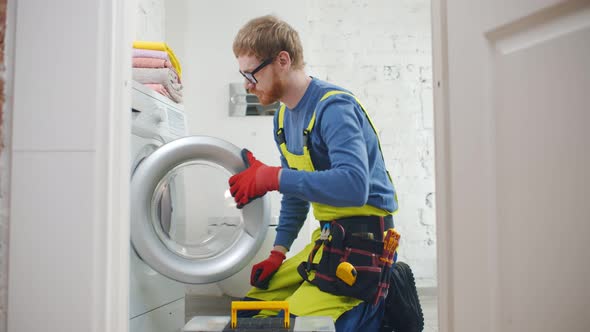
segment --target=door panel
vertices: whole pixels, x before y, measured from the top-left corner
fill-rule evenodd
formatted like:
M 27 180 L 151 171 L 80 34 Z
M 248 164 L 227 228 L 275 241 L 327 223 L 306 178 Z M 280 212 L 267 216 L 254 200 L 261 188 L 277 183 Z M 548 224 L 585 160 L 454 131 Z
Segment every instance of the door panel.
M 584 246 L 590 231 L 590 204 L 585 202 L 590 196 L 590 136 L 588 129 L 590 120 L 590 1 L 550 1 L 524 0 L 516 1 L 473 0 L 447 2 L 440 6 L 440 40 L 435 52 L 442 60 L 435 72 L 441 83 L 435 96 L 437 145 L 443 153 L 437 153 L 437 193 L 445 196 L 446 204 L 437 206 L 438 227 L 446 230 L 439 232 L 440 286 L 446 289 L 441 292 L 441 331 L 590 331 L 590 282 L 590 253 Z
M 515 29 L 501 39 L 493 41 L 495 56 L 492 66 L 495 75 L 494 86 L 496 107 L 494 113 L 496 150 L 498 253 L 500 287 L 499 291 L 501 328 L 513 331 L 587 331 L 590 323 L 587 313 L 590 306 L 590 268 L 590 252 L 584 247 L 590 232 L 590 210 L 586 201 L 590 196 L 590 138 L 588 134 L 590 117 L 590 11 L 585 10 L 586 25 L 580 25 L 579 15 L 560 14 L 552 19 L 537 22 Z

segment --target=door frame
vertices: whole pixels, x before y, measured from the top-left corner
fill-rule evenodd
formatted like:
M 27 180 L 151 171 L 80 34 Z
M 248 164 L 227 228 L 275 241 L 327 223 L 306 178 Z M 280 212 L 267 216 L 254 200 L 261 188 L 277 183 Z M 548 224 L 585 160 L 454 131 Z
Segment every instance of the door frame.
M 449 332 L 453 330 L 452 314 L 453 302 L 452 271 L 450 267 L 453 263 L 452 250 L 452 230 L 450 222 L 450 204 L 449 173 L 450 169 L 449 160 L 448 96 L 447 77 L 447 47 L 446 36 L 447 32 L 446 9 L 446 0 L 431 1 L 431 13 L 433 76 L 434 131 L 435 139 L 435 163 L 436 171 L 435 186 L 437 194 L 436 215 L 437 241 L 437 279 L 438 307 L 438 327 L 440 332 Z M 128 27 L 124 19 L 120 21 L 112 20 L 113 30 L 120 36 L 134 31 L 134 27 Z M 133 5 L 127 4 L 123 12 L 123 17 L 129 17 L 135 14 L 136 0 L 132 0 Z M 129 268 L 122 266 L 122 262 L 110 262 L 116 265 L 107 267 L 116 270 L 122 270 Z M 125 284 L 126 290 L 120 287 L 120 292 L 128 295 L 129 284 Z M 119 47 L 125 47 L 127 40 L 119 38 Z M 117 245 L 121 246 L 128 245 L 128 236 L 123 242 Z M 122 128 L 124 132 L 121 136 L 130 134 L 129 129 Z M 117 76 L 116 68 L 112 68 L 111 76 Z M 125 201 L 127 213 L 128 218 L 129 203 Z M 121 119 L 112 118 L 113 123 Z M 127 322 L 119 322 L 120 327 Z M 126 316 L 122 315 L 120 317 L 126 320 Z M 111 313 L 116 317 L 116 312 Z M 114 3 L 118 1 L 109 0 Z M 112 165 L 113 168 L 119 165 Z
M 93 234 L 92 256 L 83 258 L 90 261 L 93 267 L 93 299 L 74 297 L 69 300 L 91 312 L 87 321 L 78 321 L 78 328 L 93 331 L 128 331 L 129 257 L 129 200 L 129 144 L 126 139 L 130 134 L 130 115 L 120 110 L 130 107 L 131 71 L 131 51 L 128 47 L 135 36 L 135 21 L 128 19 L 136 15 L 137 1 L 97 0 L 87 4 L 101 9 L 83 26 L 94 28 L 93 24 L 100 22 L 99 33 L 102 39 L 97 41 L 96 54 L 103 59 L 98 68 L 89 63 L 88 69 L 100 83 L 96 86 L 99 105 L 90 105 L 97 124 L 95 133 L 89 133 L 96 143 L 94 167 L 97 171 L 89 171 L 89 176 L 95 176 L 94 198 L 88 200 L 95 211 L 100 211 L 93 221 L 84 226 Z M 448 145 L 449 140 L 446 65 L 446 0 L 431 1 L 432 14 L 434 90 L 436 161 L 438 289 L 439 331 L 452 331 L 452 268 L 452 229 L 450 225 L 450 203 Z M 37 29 L 53 29 L 51 24 L 40 25 L 38 21 L 15 22 L 18 17 L 18 7 L 35 5 L 9 0 L 7 15 L 7 59 L 15 54 L 15 41 L 23 37 L 22 31 L 33 31 Z M 70 319 L 71 313 L 60 309 L 60 301 L 53 303 L 55 312 L 60 312 L 63 317 L 54 317 L 56 321 L 66 322 Z M 24 78 L 8 69 L 8 79 L 29 79 L 30 75 Z M 45 15 L 59 17 L 61 9 L 56 8 Z M 11 245 L 27 241 L 23 238 L 11 238 Z M 12 315 L 29 315 L 8 310 L 8 321 Z M 63 279 L 71 278 L 71 271 L 62 271 Z M 14 83 L 7 81 L 7 92 L 11 91 Z M 68 240 L 69 234 L 63 234 L 63 239 L 53 239 L 52 241 Z M 28 36 L 42 40 L 42 33 Z M 11 100 L 7 99 L 7 109 L 13 107 Z M 44 242 L 48 249 L 52 251 L 51 242 Z M 14 113 L 27 111 L 14 107 Z M 67 71 L 67 64 L 53 64 L 62 66 Z M 69 124 L 65 123 L 61 129 L 66 130 Z M 31 289 L 25 295 L 29 296 L 35 290 Z M 14 32 L 14 42 L 9 39 Z M 15 29 L 17 22 L 21 30 Z M 55 37 L 59 42 L 59 33 Z
M 450 204 L 451 192 L 449 186 L 449 174 L 450 170 L 449 159 L 448 93 L 447 48 L 447 42 L 446 37 L 447 33 L 446 0 L 431 1 L 431 20 L 433 75 L 434 138 L 435 150 L 435 176 L 436 210 L 437 266 L 437 300 L 438 324 L 439 332 L 448 332 L 453 331 L 452 312 L 453 305 L 452 298 L 453 291 L 451 269 L 453 259 L 451 247 L 452 231 L 450 220 Z

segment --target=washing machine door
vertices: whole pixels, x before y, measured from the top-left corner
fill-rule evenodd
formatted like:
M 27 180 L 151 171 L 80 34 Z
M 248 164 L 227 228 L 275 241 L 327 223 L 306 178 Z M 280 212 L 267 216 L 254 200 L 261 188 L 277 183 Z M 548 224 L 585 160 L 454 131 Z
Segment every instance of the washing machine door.
M 155 270 L 170 278 L 184 283 L 199 284 L 216 282 L 228 278 L 242 269 L 255 255 L 264 240 L 270 221 L 270 204 L 267 196 L 255 200 L 242 209 L 237 209 L 229 192 L 228 181 L 230 176 L 245 169 L 245 165 L 241 157 L 241 148 L 221 139 L 205 136 L 191 136 L 175 140 L 160 147 L 148 156 L 136 167 L 131 180 L 131 244 L 142 260 Z

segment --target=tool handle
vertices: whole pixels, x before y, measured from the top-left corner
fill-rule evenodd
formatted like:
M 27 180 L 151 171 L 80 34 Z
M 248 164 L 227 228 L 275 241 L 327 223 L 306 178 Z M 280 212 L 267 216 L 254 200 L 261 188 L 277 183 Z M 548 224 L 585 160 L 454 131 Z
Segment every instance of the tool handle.
M 380 260 L 387 264 L 391 264 L 393 263 L 392 259 L 395 252 L 399 244 L 400 234 L 393 228 L 388 229 L 384 239 L 384 244 L 382 256 L 381 255 Z
M 231 328 L 237 328 L 237 310 L 260 310 L 265 309 L 280 310 L 280 309 L 284 310 L 284 327 L 288 329 L 290 324 L 289 316 L 289 305 L 287 301 L 232 301 L 231 306 Z

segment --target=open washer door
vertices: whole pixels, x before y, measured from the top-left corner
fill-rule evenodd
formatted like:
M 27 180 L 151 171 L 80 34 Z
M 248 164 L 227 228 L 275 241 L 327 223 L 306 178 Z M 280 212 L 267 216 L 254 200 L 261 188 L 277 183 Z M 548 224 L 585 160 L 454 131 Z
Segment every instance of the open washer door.
M 131 244 L 142 260 L 155 270 L 172 279 L 185 283 L 197 284 L 212 283 L 228 278 L 242 269 L 257 253 L 266 235 L 270 221 L 270 204 L 267 196 L 255 200 L 242 209 L 237 209 L 229 191 L 228 180 L 230 176 L 245 169 L 241 156 L 241 148 L 218 138 L 203 136 L 192 136 L 175 140 L 164 145 L 145 158 L 136 168 L 131 180 Z

